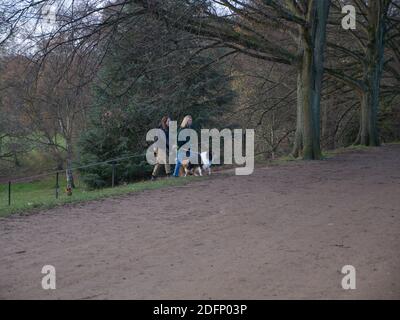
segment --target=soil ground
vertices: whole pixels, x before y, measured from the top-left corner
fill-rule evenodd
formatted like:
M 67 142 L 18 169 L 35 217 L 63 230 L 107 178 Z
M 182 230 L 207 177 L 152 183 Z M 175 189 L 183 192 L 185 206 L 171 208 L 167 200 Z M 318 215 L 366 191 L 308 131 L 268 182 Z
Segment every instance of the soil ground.
M 61 207 L 29 215 L 18 215 L 0 219 L 0 298 L 5 299 L 295 299 L 400 299 L 400 145 L 388 145 L 383 147 L 361 151 L 343 153 L 327 160 L 311 162 L 292 162 L 285 165 L 259 168 L 251 176 L 236 176 L 232 173 L 215 175 L 208 179 L 192 182 L 185 186 L 145 191 L 111 199 Z M 53 265 L 56 269 L 56 290 L 43 290 L 41 285 L 43 265 Z M 356 290 L 343 290 L 341 285 L 343 265 L 353 265 L 356 269 Z

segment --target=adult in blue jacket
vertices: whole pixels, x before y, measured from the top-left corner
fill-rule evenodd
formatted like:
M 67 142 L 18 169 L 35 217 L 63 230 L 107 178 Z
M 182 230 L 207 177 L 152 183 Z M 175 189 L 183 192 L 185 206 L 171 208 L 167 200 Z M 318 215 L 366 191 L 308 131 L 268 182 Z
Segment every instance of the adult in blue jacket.
M 190 157 L 190 147 L 189 150 L 180 150 L 181 146 L 182 146 L 189 141 L 190 137 L 186 137 L 186 141 L 180 141 L 178 139 L 178 147 L 176 163 L 174 173 L 173 175 L 176 177 L 179 177 L 179 172 L 181 165 L 182 160 L 186 157 Z M 185 116 L 177 133 L 179 138 L 179 133 L 184 129 L 188 129 L 192 128 L 193 121 L 192 116 L 189 115 Z

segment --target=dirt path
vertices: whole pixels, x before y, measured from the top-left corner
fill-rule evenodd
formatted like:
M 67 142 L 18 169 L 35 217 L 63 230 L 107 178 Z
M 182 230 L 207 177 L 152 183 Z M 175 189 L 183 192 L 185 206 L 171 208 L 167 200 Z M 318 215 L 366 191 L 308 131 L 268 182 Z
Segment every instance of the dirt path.
M 123 197 L 55 209 L 28 216 L 17 216 L 0 220 L 0 298 L 79 299 L 232 299 L 307 298 L 325 299 L 400 298 L 400 144 L 367 151 L 346 153 L 325 161 L 313 162 L 298 162 L 283 166 L 257 169 L 252 176 L 217 176 L 185 186 L 142 192 Z M 357 290 L 342 290 L 340 269 L 347 264 L 353 265 L 357 272 Z M 57 274 L 57 289 L 46 291 L 41 288 L 42 265 L 55 265 Z

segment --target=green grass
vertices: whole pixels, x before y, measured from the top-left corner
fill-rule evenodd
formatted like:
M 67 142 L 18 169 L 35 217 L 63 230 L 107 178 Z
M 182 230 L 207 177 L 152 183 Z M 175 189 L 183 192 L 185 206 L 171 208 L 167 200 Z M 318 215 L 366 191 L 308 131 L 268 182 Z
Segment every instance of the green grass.
M 334 150 L 324 151 L 323 153 L 323 157 L 326 158 L 331 158 L 341 153 L 349 152 L 354 151 L 365 151 L 375 147 L 363 146 L 365 145 L 351 145 L 351 146 L 339 148 Z
M 301 159 L 297 159 L 290 155 L 285 155 L 269 161 L 269 165 L 282 165 L 293 161 L 297 161 Z
M 73 190 L 73 196 L 67 196 L 65 192 L 66 185 L 65 181 L 60 182 L 59 199 L 55 197 L 55 178 L 27 183 L 16 183 L 12 185 L 11 200 L 11 206 L 8 206 L 8 185 L 0 185 L 0 217 L 4 217 L 14 213 L 31 212 L 40 209 L 47 209 L 69 203 L 76 203 L 99 199 L 136 192 L 144 190 L 149 190 L 162 188 L 172 186 L 184 185 L 191 181 L 203 179 L 200 177 L 188 177 L 182 178 L 159 179 L 155 181 L 145 181 L 114 187 L 116 188 L 106 188 L 98 190 L 87 190 L 83 187 L 79 187 Z

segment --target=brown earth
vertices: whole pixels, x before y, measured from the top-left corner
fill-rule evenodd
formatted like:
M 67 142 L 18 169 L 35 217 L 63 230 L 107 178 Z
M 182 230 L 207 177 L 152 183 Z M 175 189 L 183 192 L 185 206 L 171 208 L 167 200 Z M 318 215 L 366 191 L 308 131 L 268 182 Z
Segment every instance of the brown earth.
M 400 145 L 391 145 L 365 151 L 348 152 L 327 160 L 314 162 L 293 162 L 286 165 L 260 168 L 251 176 L 218 175 L 183 186 L 141 192 L 122 197 L 58 208 L 26 216 L 14 216 L 0 220 L 0 298 L 7 299 L 211 299 L 265 299 L 276 298 L 337 299 L 400 299 Z M 44 291 L 41 287 L 41 268 L 47 264 L 56 266 L 57 289 Z M 341 286 L 343 265 L 353 265 L 356 269 L 356 290 L 343 290 Z

